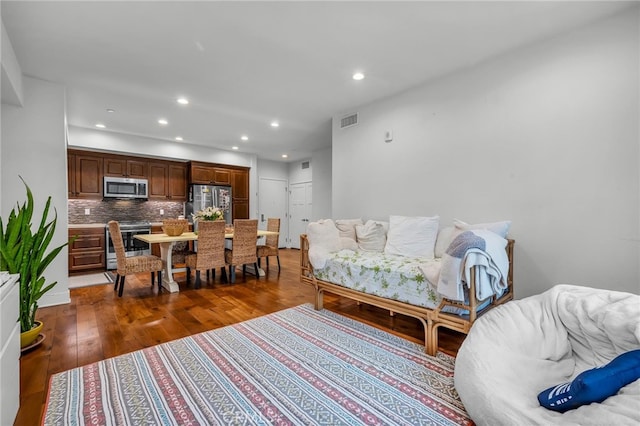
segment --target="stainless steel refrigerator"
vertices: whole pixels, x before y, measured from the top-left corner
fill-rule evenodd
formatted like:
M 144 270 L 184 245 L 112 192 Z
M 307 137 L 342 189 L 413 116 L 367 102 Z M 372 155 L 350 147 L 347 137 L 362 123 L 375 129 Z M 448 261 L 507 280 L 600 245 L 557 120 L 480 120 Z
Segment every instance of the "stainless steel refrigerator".
M 185 213 L 188 220 L 192 220 L 191 214 L 208 207 L 213 206 L 222 209 L 224 213 L 224 219 L 227 224 L 232 224 L 232 192 L 230 186 L 203 185 L 197 184 L 189 184 L 188 200 L 185 204 Z

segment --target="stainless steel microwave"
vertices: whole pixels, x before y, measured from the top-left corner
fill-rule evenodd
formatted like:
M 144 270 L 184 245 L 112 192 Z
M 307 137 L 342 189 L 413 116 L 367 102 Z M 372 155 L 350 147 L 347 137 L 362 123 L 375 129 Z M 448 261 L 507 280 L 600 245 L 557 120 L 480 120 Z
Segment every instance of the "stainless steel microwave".
M 106 176 L 104 178 L 104 187 L 103 198 L 129 198 L 148 199 L 148 179 L 143 179 L 123 178 Z

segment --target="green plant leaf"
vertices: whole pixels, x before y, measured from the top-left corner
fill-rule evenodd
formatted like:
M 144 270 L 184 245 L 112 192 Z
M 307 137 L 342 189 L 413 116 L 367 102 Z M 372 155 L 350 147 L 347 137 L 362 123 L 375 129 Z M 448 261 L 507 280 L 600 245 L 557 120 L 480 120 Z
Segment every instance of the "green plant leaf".
M 21 205 L 17 203 L 10 213 L 6 223 L 0 218 L 0 266 L 2 270 L 20 274 L 20 315 L 19 320 L 22 332 L 29 330 L 33 327 L 38 306 L 38 300 L 58 283 L 56 282 L 45 285 L 46 280 L 43 274 L 49 265 L 69 242 L 54 248 L 46 252 L 54 236 L 57 220 L 57 213 L 54 208 L 54 218 L 48 222 L 49 213 L 51 206 L 51 197 L 48 197 L 36 230 L 32 231 L 32 221 L 35 205 L 33 195 L 29 187 L 24 180 L 20 177 L 25 186 L 28 200 Z

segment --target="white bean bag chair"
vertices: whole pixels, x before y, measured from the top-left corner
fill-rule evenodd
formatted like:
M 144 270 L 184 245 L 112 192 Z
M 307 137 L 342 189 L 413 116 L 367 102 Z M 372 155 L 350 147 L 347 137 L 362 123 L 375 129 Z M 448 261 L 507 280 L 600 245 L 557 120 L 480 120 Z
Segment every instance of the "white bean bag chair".
M 583 371 L 602 366 L 621 354 L 640 348 L 640 295 L 567 285 L 558 285 L 542 294 L 507 303 L 490 311 L 476 321 L 458 353 L 455 369 L 455 386 L 471 418 L 479 425 L 640 425 L 640 380 L 635 380 L 601 403 L 592 403 L 561 413 L 542 407 L 537 400 L 538 394 L 548 388 L 572 380 Z

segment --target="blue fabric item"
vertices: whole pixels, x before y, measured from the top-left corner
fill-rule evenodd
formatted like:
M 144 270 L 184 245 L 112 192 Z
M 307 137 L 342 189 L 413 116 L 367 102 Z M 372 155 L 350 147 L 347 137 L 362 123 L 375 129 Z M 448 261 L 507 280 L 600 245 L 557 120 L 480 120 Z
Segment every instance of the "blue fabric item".
M 572 381 L 548 388 L 538 395 L 539 404 L 548 409 L 563 413 L 569 410 L 577 408 L 582 405 L 593 403 L 600 403 L 610 396 L 614 395 L 623 387 L 640 378 L 640 350 L 634 350 L 622 354 L 613 359 L 610 363 L 604 366 L 584 371 Z
M 455 258 L 463 259 L 468 250 L 474 248 L 478 249 L 482 251 L 486 251 L 486 241 L 481 237 L 475 234 L 471 231 L 464 231 L 454 238 L 445 252 Z

